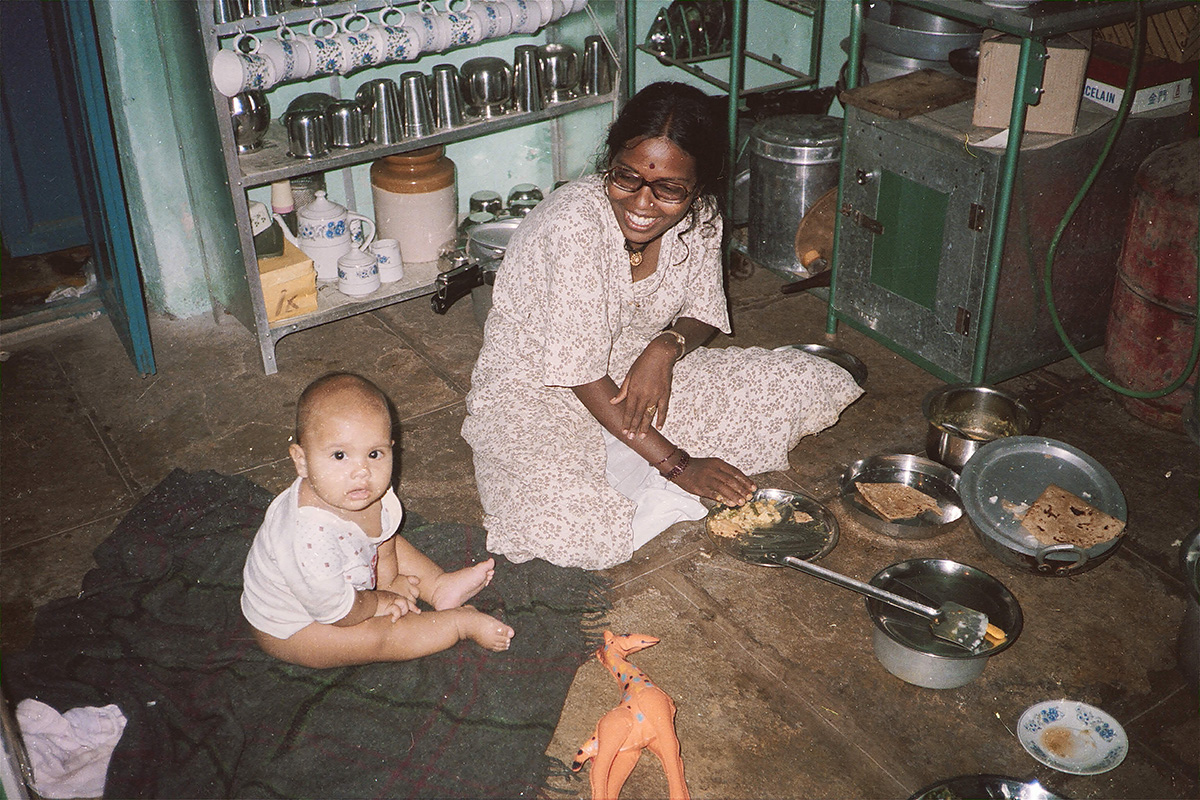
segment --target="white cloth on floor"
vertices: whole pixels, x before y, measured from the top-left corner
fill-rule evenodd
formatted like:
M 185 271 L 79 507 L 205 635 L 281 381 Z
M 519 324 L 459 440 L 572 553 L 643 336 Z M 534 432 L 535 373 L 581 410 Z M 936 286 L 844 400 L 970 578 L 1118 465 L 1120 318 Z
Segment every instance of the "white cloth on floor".
M 611 487 L 636 504 L 636 510 L 632 519 L 633 547 L 635 551 L 676 522 L 700 519 L 707 515 L 707 510 L 697 497 L 668 481 L 643 458 L 605 429 L 603 433 L 607 449 L 607 478 Z
M 26 698 L 17 705 L 16 718 L 33 773 L 35 791 L 43 797 L 58 800 L 73 798 L 94 798 L 103 796 L 106 775 L 111 757 L 126 725 L 126 719 L 117 705 L 73 708 L 62 714 L 43 702 Z

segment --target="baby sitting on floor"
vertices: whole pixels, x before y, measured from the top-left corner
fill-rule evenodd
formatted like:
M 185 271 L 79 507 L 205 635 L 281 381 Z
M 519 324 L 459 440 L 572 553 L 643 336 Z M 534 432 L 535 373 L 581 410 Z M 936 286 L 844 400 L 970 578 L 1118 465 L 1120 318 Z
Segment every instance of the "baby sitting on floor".
M 333 373 L 314 380 L 302 393 L 297 407 L 295 438 L 289 449 L 299 478 L 271 503 L 246 559 L 241 607 L 263 651 L 286 662 L 319 668 L 411 659 L 442 651 L 467 638 L 494 652 L 508 649 L 514 629 L 464 603 L 490 582 L 494 573 L 494 558 L 455 572 L 446 572 L 396 533 L 404 511 L 391 486 L 393 458 L 391 417 L 386 395 L 368 379 L 349 373 Z M 421 612 L 418 598 L 435 610 Z

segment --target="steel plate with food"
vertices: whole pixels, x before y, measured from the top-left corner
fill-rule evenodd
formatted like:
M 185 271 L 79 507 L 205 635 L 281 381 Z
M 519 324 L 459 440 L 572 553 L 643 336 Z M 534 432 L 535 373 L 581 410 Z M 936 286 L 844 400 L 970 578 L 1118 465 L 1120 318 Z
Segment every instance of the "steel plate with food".
M 922 539 L 946 533 L 957 527 L 964 515 L 958 491 L 959 477 L 954 471 L 944 465 L 923 457 L 907 454 L 883 454 L 862 459 L 847 468 L 840 481 L 842 502 L 853 519 L 874 532 L 900 539 Z
M 804 492 L 767 488 L 756 491 L 750 501 L 740 506 L 717 505 L 707 514 L 704 527 L 710 540 L 717 549 L 743 561 L 770 566 L 780 566 L 776 559 L 791 556 L 804 560 L 816 560 L 831 551 L 838 541 L 839 528 L 835 517 L 825 506 Z

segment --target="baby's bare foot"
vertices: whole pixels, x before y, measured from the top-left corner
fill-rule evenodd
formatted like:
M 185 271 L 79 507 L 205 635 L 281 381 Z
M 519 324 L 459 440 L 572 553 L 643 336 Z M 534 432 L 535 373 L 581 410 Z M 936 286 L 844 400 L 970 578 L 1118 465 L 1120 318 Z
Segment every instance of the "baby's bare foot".
M 465 616 L 461 623 L 460 629 L 464 635 L 486 649 L 499 652 L 509 649 L 510 642 L 515 633 L 511 627 L 500 622 L 494 618 L 476 610 L 470 606 L 463 606 L 472 613 Z
M 436 584 L 431 594 L 431 604 L 437 611 L 460 607 L 491 581 L 494 574 L 494 559 L 490 558 L 485 561 L 454 572 L 447 572 L 438 577 Z

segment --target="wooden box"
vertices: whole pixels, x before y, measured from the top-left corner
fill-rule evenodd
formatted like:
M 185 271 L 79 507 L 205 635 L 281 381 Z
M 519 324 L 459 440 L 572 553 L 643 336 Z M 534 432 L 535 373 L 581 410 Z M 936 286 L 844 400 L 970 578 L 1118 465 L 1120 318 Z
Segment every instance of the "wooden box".
M 282 256 L 259 259 L 258 263 L 268 321 L 272 322 L 299 315 L 315 312 L 317 308 L 316 276 L 313 261 L 294 245 L 285 241 Z

